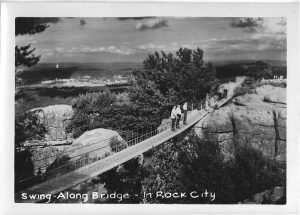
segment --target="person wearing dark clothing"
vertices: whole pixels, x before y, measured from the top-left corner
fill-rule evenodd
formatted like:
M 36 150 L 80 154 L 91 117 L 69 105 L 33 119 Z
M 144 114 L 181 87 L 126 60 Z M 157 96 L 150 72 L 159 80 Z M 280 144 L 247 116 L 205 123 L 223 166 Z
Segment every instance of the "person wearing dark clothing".
M 174 131 L 175 129 L 175 125 L 177 117 L 177 113 L 176 106 L 174 106 L 171 112 L 171 130 Z
M 176 109 L 177 114 L 176 127 L 176 128 L 180 128 L 179 124 L 181 117 L 181 113 L 182 115 L 181 110 L 181 108 L 179 104 Z

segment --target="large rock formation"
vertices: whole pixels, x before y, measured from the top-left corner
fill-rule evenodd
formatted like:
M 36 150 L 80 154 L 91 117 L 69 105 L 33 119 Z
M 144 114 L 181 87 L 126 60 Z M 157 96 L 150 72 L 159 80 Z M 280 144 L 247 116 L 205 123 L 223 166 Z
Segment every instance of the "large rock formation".
M 31 152 L 32 156 L 31 159 L 33 166 L 35 170 L 34 174 L 42 174 L 49 170 L 56 168 L 60 166 L 74 163 L 75 161 L 84 160 L 85 163 L 89 163 L 106 157 L 118 150 L 127 146 L 124 142 L 123 138 L 115 131 L 107 129 L 100 128 L 88 131 L 83 134 L 78 138 L 70 145 L 51 146 L 43 147 L 35 147 L 31 148 Z
M 72 164 L 76 161 L 81 162 L 80 165 L 87 164 L 91 163 L 104 158 L 122 148 L 126 148 L 128 146 L 124 142 L 123 138 L 115 131 L 107 129 L 99 128 L 84 133 L 71 144 L 73 145 L 65 146 L 64 148 L 56 157 L 55 161 L 51 165 L 55 168 L 62 165 L 66 166 L 68 164 L 73 168 Z M 59 148 L 58 146 L 54 148 Z
M 258 193 L 252 196 L 251 198 L 247 199 L 239 203 L 248 204 L 285 204 L 286 202 L 286 191 L 285 187 L 275 187 L 275 188 Z
M 92 130 L 88 131 L 87 131 L 77 138 L 69 148 L 68 151 L 72 150 L 73 152 L 68 154 L 69 157 L 75 157 L 81 154 L 94 150 L 97 150 L 94 152 L 88 154 L 91 156 L 95 155 L 99 157 L 104 157 L 119 149 L 116 148 L 124 145 L 124 141 L 122 137 L 118 134 L 118 132 L 108 129 L 100 128 Z M 111 147 L 112 145 L 116 145 L 116 147 Z M 100 149 L 98 150 L 95 149 Z
M 70 134 L 67 133 L 65 129 L 70 120 L 73 115 L 73 110 L 71 106 L 69 105 L 52 105 L 45 107 L 32 109 L 31 111 L 34 111 L 37 115 L 40 121 L 40 123 L 44 125 L 47 131 L 44 141 L 48 142 L 53 141 L 62 141 L 67 139 L 71 137 Z
M 195 126 L 195 130 L 198 135 L 203 135 L 203 129 L 217 135 L 219 141 L 222 146 L 222 150 L 226 160 L 234 156 L 235 144 L 250 144 L 254 147 L 262 151 L 265 156 L 276 159 L 284 162 L 286 158 L 286 88 L 276 87 L 269 85 L 263 85 L 255 88 L 252 94 L 247 94 L 235 97 L 230 103 L 218 110 L 214 110 L 205 120 L 200 122 Z

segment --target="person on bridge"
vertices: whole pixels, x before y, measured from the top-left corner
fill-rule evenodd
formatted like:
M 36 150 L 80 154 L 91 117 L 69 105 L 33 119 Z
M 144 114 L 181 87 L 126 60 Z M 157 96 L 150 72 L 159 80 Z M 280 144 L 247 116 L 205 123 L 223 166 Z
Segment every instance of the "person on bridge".
M 171 130 L 174 131 L 175 129 L 175 124 L 177 117 L 177 112 L 175 104 L 171 112 Z
M 179 123 L 181 118 L 181 114 L 182 114 L 180 105 L 178 105 L 176 109 L 177 114 L 176 127 L 176 128 L 180 128 Z
M 185 102 L 183 106 L 183 110 L 184 114 L 183 123 L 185 125 L 187 125 L 186 121 L 187 119 L 187 102 Z
M 205 101 L 205 110 L 208 110 L 209 108 L 209 103 L 207 98 Z

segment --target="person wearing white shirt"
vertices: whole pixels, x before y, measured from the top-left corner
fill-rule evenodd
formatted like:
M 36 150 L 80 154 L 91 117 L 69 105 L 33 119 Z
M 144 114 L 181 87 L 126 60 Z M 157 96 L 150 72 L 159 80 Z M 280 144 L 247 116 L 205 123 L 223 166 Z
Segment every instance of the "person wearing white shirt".
M 181 118 L 181 113 L 182 115 L 181 110 L 181 108 L 179 104 L 176 109 L 177 113 L 176 128 L 180 128 L 179 125 L 180 120 Z
M 187 102 L 185 102 L 183 106 L 184 117 L 183 118 L 183 124 L 186 125 L 187 123 L 186 124 L 187 116 Z
M 174 131 L 175 129 L 175 125 L 177 117 L 177 112 L 175 104 L 171 112 L 171 130 Z

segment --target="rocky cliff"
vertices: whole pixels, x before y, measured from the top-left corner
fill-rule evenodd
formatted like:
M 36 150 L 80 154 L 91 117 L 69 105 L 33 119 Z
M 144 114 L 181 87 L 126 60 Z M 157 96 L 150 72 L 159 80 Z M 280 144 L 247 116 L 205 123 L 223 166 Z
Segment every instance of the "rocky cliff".
M 45 137 L 44 141 L 48 143 L 52 141 L 62 141 L 70 138 L 71 136 L 65 130 L 66 127 L 70 120 L 73 115 L 73 110 L 71 106 L 69 105 L 53 105 L 45 107 L 32 109 L 31 111 L 36 113 L 40 121 L 40 123 L 44 125 L 47 131 Z
M 242 95 L 239 93 L 235 93 L 239 96 L 233 96 L 233 99 L 223 107 L 217 110 L 215 110 L 203 121 L 195 125 L 195 130 L 198 135 L 203 135 L 203 130 L 217 135 L 218 140 L 222 147 L 222 151 L 226 159 L 233 157 L 237 144 L 249 144 L 262 151 L 264 155 L 271 158 L 275 158 L 280 161 L 286 161 L 286 88 L 279 86 L 266 85 L 261 83 L 256 83 L 254 88 L 250 91 Z

